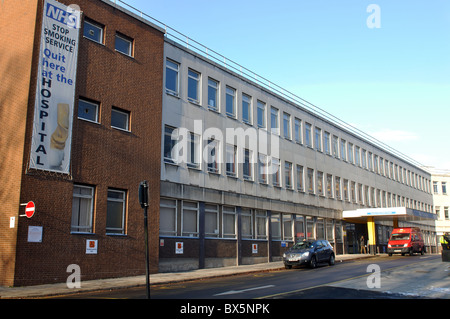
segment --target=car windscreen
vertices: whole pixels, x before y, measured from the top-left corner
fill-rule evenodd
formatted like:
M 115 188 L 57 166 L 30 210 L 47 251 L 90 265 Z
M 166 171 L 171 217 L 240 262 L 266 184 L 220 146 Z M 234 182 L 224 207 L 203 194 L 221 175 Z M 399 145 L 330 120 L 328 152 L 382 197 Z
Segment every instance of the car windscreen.
M 394 241 L 397 240 L 409 240 L 410 236 L 410 233 L 394 233 L 393 235 L 392 233 L 390 240 Z
M 299 242 L 295 244 L 292 248 L 293 249 L 305 249 L 312 248 L 312 242 L 304 241 L 300 242 Z

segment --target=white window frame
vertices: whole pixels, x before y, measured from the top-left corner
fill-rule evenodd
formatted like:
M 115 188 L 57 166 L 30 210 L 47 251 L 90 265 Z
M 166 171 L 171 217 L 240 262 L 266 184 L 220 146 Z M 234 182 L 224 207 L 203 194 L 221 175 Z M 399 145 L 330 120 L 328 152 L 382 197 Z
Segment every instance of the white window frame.
M 220 82 L 211 78 L 208 78 L 208 87 L 207 94 L 208 102 L 207 100 L 208 108 L 209 109 L 216 112 L 220 112 L 219 101 L 219 95 L 220 97 L 219 91 L 220 85 L 219 87 Z M 214 94 L 210 94 L 210 93 L 214 92 Z M 213 90 L 213 91 L 210 91 L 210 89 Z
M 111 112 L 111 127 L 117 129 L 129 132 L 130 130 L 130 112 L 114 107 L 112 107 Z M 125 127 L 114 126 L 112 122 L 113 111 L 114 112 L 118 114 L 123 115 L 124 115 L 126 119 L 125 123 Z
M 200 104 L 201 92 L 200 93 L 201 83 L 201 73 L 191 69 L 188 69 L 188 88 L 187 93 L 188 97 L 188 101 L 196 104 Z M 189 96 L 190 92 L 190 87 L 193 83 L 195 86 L 196 98 L 191 97 Z
M 73 202 L 72 204 L 71 230 L 71 233 L 93 233 L 93 224 L 94 208 L 95 192 L 95 188 L 91 186 L 88 186 L 76 184 L 75 183 L 73 191 L 75 188 L 86 189 L 90 190 L 90 195 L 84 194 L 77 194 L 73 192 L 73 201 L 76 199 L 79 201 L 84 200 L 82 199 L 90 200 L 89 207 L 89 211 L 82 213 L 86 215 L 86 220 L 89 221 L 88 225 L 84 225 L 80 226 L 79 224 L 80 218 L 79 219 L 80 213 L 80 209 L 78 212 L 78 224 L 76 225 L 73 224 L 74 219 Z
M 178 218 L 177 220 L 178 213 L 177 215 L 178 209 L 177 200 L 168 198 L 160 198 L 160 208 L 168 208 L 169 209 L 173 210 L 174 229 L 170 230 L 165 230 L 161 231 L 161 226 L 160 228 L 160 236 L 176 236 L 177 234 L 177 230 Z M 162 202 L 162 200 L 169 201 L 173 202 L 175 204 L 171 205 Z M 160 219 L 162 215 L 161 209 L 160 209 Z M 161 225 L 161 221 L 160 224 Z
M 107 200 L 107 202 L 121 203 L 122 205 L 122 227 L 120 228 L 116 228 L 108 227 L 107 224 L 105 228 L 106 230 L 106 234 L 109 235 L 121 235 L 125 234 L 126 222 L 125 224 L 126 218 L 126 210 L 127 196 L 127 192 L 123 190 L 112 189 L 108 189 Z M 122 198 L 115 198 L 109 197 L 110 193 L 120 193 L 122 196 Z M 109 212 L 107 209 L 107 216 Z
M 179 97 L 179 76 L 180 64 L 177 62 L 168 58 L 166 58 L 165 65 L 165 89 L 166 93 Z M 175 90 L 172 89 L 167 87 L 167 83 L 168 79 L 167 72 L 168 68 L 171 71 L 175 72 Z
M 133 39 L 130 38 L 122 34 L 118 33 L 116 33 L 115 38 L 115 51 L 119 52 L 126 55 L 130 57 L 133 57 Z M 122 51 L 116 48 L 117 39 L 118 39 L 124 42 L 128 43 L 128 48 L 127 52 Z

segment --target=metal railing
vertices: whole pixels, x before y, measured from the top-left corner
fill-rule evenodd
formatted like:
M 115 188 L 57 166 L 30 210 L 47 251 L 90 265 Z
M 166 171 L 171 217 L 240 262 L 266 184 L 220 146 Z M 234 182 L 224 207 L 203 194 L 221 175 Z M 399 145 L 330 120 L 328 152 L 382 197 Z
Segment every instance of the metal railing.
M 244 77 L 255 82 L 259 85 L 281 96 L 291 102 L 317 115 L 322 117 L 335 125 L 344 129 L 360 138 L 365 140 L 401 159 L 422 169 L 424 165 L 359 129 L 321 108 L 300 97 L 252 71 L 232 60 L 198 42 L 193 39 L 145 13 L 121 0 L 109 0 L 119 4 L 124 8 L 143 18 L 165 30 L 165 36 L 195 52 L 203 55 L 226 68 L 230 69 Z

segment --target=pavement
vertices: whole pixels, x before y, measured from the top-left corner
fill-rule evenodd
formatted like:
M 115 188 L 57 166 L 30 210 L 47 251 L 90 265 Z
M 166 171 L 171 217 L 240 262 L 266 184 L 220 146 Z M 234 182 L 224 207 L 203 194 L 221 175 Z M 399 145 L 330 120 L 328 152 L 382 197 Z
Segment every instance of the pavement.
M 80 288 L 68 288 L 67 283 L 60 283 L 18 287 L 0 287 L 0 299 L 23 299 L 40 298 L 85 292 L 136 287 L 147 285 L 145 275 L 138 276 L 117 278 L 82 281 Z M 150 285 L 156 285 L 173 283 L 211 278 L 263 272 L 275 271 L 284 269 L 284 265 L 282 261 L 274 262 L 257 264 L 192 270 L 184 272 L 160 273 L 150 275 Z M 357 259 L 374 257 L 373 255 L 363 254 L 336 255 L 336 262 L 340 262 Z

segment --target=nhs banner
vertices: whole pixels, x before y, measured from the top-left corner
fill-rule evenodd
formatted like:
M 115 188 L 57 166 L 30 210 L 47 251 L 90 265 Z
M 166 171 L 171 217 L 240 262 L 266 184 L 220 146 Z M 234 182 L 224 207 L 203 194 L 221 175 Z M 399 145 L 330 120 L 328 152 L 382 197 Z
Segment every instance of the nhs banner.
M 32 139 L 30 161 L 30 168 L 57 172 L 69 174 L 71 154 L 72 129 L 76 78 L 80 20 L 80 12 L 53 0 L 46 0 L 44 6 L 40 45 L 39 59 Z

